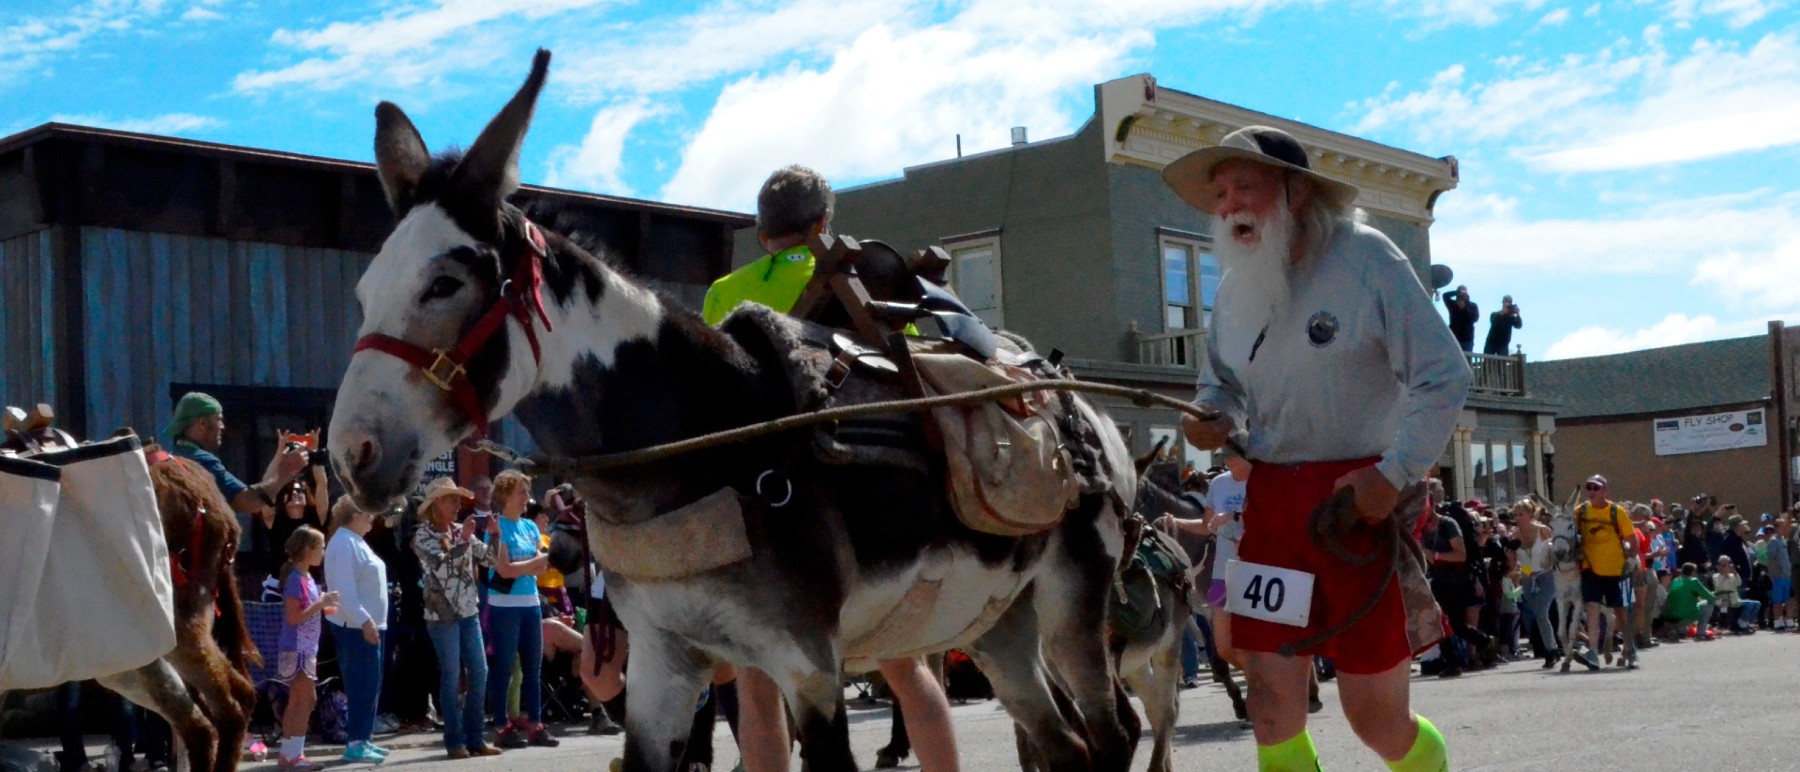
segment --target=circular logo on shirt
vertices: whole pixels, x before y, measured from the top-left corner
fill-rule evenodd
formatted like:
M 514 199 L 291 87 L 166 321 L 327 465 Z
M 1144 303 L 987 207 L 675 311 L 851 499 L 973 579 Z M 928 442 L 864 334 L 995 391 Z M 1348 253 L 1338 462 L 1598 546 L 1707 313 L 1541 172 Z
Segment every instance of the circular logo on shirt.
M 1333 342 L 1340 326 L 1339 321 L 1331 312 L 1321 311 L 1311 316 L 1306 327 L 1308 339 L 1314 347 L 1323 347 Z

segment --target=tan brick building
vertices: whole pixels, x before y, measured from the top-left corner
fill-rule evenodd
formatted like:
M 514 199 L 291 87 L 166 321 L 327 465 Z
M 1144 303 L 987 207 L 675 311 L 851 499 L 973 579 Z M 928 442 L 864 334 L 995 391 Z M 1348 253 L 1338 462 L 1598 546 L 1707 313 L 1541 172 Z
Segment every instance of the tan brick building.
M 1773 334 L 1659 348 L 1616 355 L 1540 362 L 1529 364 L 1529 377 L 1535 394 L 1563 403 L 1555 421 L 1552 489 L 1559 502 L 1592 473 L 1608 477 L 1615 498 L 1639 502 L 1654 498 L 1684 502 L 1704 491 L 1752 516 L 1781 509 L 1784 494 L 1785 410 L 1772 399 L 1781 376 L 1774 366 L 1779 326 Z

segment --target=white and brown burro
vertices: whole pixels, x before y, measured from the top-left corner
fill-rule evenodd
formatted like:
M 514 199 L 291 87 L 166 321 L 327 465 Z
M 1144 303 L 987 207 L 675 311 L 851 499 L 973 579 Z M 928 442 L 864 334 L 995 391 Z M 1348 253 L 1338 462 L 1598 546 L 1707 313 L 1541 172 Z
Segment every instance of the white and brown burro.
M 1121 520 L 1136 491 L 1132 465 L 1115 426 L 1083 402 L 1073 402 L 1093 450 L 1089 472 L 1106 490 L 1085 489 L 1052 529 L 1019 538 L 980 534 L 964 526 L 949 505 L 942 454 L 920 469 L 824 464 L 807 432 L 772 435 L 619 470 L 577 475 L 577 489 L 590 503 L 591 542 L 608 571 L 608 594 L 633 638 L 625 768 L 671 770 L 687 742 L 693 706 L 715 661 L 760 668 L 777 682 L 797 723 L 804 758 L 815 771 L 854 769 L 840 678 L 843 667 L 963 646 L 977 658 L 1005 706 L 1056 770 L 1127 769 L 1137 727 L 1108 659 L 1104 637 L 1108 592 L 1122 549 Z M 424 463 L 500 416 L 515 416 L 545 453 L 565 457 L 627 451 L 765 421 L 799 410 L 778 345 L 746 323 L 714 328 L 560 235 L 539 229 L 507 201 L 518 185 L 517 157 L 549 62 L 541 50 L 524 85 L 464 154 L 433 157 L 402 110 L 385 102 L 376 109 L 379 174 L 399 222 L 357 286 L 365 319 L 336 404 L 330 435 L 332 461 L 364 507 L 383 506 L 413 487 Z

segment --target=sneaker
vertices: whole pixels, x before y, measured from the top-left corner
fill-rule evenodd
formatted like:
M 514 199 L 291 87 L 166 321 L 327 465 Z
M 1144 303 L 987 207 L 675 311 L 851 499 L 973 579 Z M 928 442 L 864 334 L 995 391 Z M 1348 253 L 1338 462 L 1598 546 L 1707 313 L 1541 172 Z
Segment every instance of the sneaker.
M 528 747 L 529 743 L 516 726 L 509 724 L 498 732 L 496 745 L 502 749 L 509 750 L 520 749 Z
M 502 751 L 498 748 L 483 744 L 479 745 L 470 746 L 466 749 L 469 755 L 473 757 L 489 757 L 501 755 Z
M 398 719 L 391 714 L 381 714 L 376 717 L 374 722 L 373 731 L 376 734 L 389 734 L 397 732 L 400 728 L 400 723 Z
M 1590 671 L 1597 671 L 1601 669 L 1601 666 L 1594 656 L 1593 652 L 1590 650 L 1580 654 L 1576 659 Z
M 384 757 L 390 755 L 390 751 L 388 749 L 377 746 L 370 742 L 364 744 L 369 751 Z
M 385 761 L 386 755 L 374 751 L 373 746 L 364 742 L 358 742 L 348 745 L 342 756 L 342 761 L 346 763 L 360 763 L 379 764 Z
M 527 744 L 531 746 L 553 748 L 560 746 L 560 741 L 549 733 L 548 729 L 544 724 L 539 724 L 529 733 Z
M 1446 679 L 1459 677 L 1463 675 L 1463 668 L 1452 665 L 1443 668 L 1437 673 L 1437 677 Z

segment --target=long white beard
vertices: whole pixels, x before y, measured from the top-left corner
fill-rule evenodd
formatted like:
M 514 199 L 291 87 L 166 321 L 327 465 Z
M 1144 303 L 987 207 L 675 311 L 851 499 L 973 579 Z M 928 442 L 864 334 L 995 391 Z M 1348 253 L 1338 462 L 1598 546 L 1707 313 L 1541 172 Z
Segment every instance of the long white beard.
M 1214 246 L 1224 270 L 1217 303 L 1220 315 L 1237 334 L 1254 336 L 1284 314 L 1290 298 L 1291 257 L 1298 230 L 1296 221 L 1285 200 L 1281 200 L 1276 211 L 1270 217 L 1259 219 L 1243 211 L 1220 219 Z M 1254 246 L 1243 244 L 1233 237 L 1233 232 L 1247 226 L 1261 237 Z

